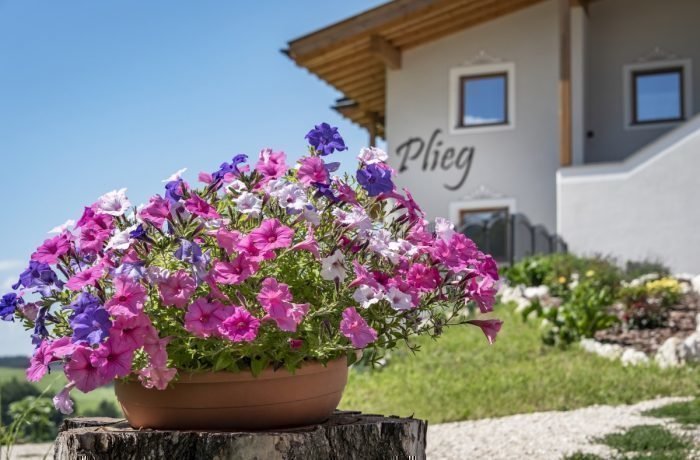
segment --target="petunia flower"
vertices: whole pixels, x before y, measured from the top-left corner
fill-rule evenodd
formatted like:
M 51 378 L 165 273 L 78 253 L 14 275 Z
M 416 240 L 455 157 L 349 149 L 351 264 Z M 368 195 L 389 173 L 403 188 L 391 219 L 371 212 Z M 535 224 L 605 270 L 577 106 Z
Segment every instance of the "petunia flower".
M 321 183 L 325 184 L 329 183 L 330 178 L 323 159 L 317 156 L 313 156 L 309 157 L 305 157 L 299 160 L 299 167 L 297 171 L 297 178 L 299 182 L 307 186 L 311 185 L 313 183 Z
M 149 389 L 154 388 L 161 390 L 165 390 L 170 382 L 177 375 L 177 370 L 173 368 L 169 368 L 164 365 L 160 366 L 150 365 L 139 371 L 139 379 L 144 387 Z
M 74 409 L 74 404 L 70 397 L 70 393 L 75 386 L 75 382 L 69 382 L 52 400 L 55 408 L 61 413 L 65 415 L 73 414 Z
M 395 188 L 391 178 L 391 171 L 388 169 L 377 164 L 370 164 L 359 169 L 356 174 L 357 181 L 365 190 L 370 197 L 374 197 L 385 193 L 392 192 Z
M 318 243 L 315 238 L 314 230 L 312 225 L 308 225 L 305 239 L 291 247 L 292 250 L 305 250 L 309 252 L 314 255 L 317 259 L 321 259 L 319 250 Z
M 321 259 L 322 267 L 320 274 L 323 279 L 331 281 L 337 280 L 342 283 L 346 277 L 345 256 L 341 251 L 336 249 L 332 255 Z
M 447 219 L 438 216 L 435 220 L 435 230 L 437 237 L 447 242 L 449 242 L 455 234 L 454 224 Z
M 214 207 L 212 206 L 196 194 L 192 194 L 190 198 L 185 201 L 185 209 L 191 213 L 200 217 L 210 219 L 216 219 L 221 217 Z
M 219 333 L 224 337 L 234 342 L 252 342 L 257 336 L 258 329 L 260 325 L 260 321 L 249 313 L 245 308 L 236 306 L 233 310 L 232 314 L 223 321 L 219 328 Z
M 287 172 L 286 157 L 284 152 L 273 152 L 270 148 L 261 150 L 259 155 L 259 159 L 255 167 L 255 170 L 268 180 L 282 177 Z
M 73 291 L 80 291 L 86 286 L 95 286 L 97 282 L 104 274 L 104 266 L 101 262 L 97 262 L 95 265 L 73 275 L 66 284 L 67 288 Z
M 262 200 L 253 193 L 245 191 L 233 200 L 236 205 L 236 209 L 240 212 L 244 214 L 248 214 L 252 217 L 256 217 L 260 214 L 262 207 Z
M 377 339 L 377 332 L 369 326 L 362 316 L 358 313 L 354 307 L 349 307 L 344 310 L 342 314 L 342 319 L 340 323 L 340 329 L 343 335 L 350 340 L 353 346 L 357 349 L 362 349 Z
M 179 270 L 168 277 L 160 281 L 157 285 L 162 303 L 166 306 L 174 306 L 180 308 L 185 307 L 189 302 L 191 296 L 194 292 L 196 288 L 195 280 L 183 270 Z
M 233 254 L 237 251 L 237 246 L 240 241 L 242 237 L 241 233 L 235 230 L 231 231 L 223 227 L 218 229 L 215 235 L 218 245 L 223 249 L 224 249 L 229 256 Z
M 69 323 L 73 331 L 72 341 L 75 343 L 86 343 L 92 346 L 99 344 L 109 335 L 109 331 L 112 325 L 109 314 L 100 304 L 99 306 L 88 308 L 79 313 L 72 316 Z
M 114 295 L 106 302 L 105 307 L 114 317 L 128 316 L 134 316 L 139 314 L 143 309 L 147 293 L 146 288 L 139 283 L 125 276 L 120 276 L 114 280 Z
M 70 235 L 67 233 L 61 233 L 61 234 L 53 238 L 45 240 L 42 245 L 37 248 L 36 252 L 32 254 L 31 259 L 32 260 L 49 264 L 53 264 L 57 263 L 60 257 L 67 253 L 70 249 Z
M 138 214 L 140 219 L 146 222 L 150 223 L 158 228 L 162 228 L 164 223 L 170 218 L 170 202 L 159 195 L 150 198 L 149 203 L 140 210 Z
M 24 305 L 24 300 L 19 296 L 15 293 L 8 293 L 3 295 L 0 299 L 0 319 L 4 321 L 14 321 L 14 315 L 18 308 L 20 308 L 23 303 Z
M 368 165 L 370 164 L 383 163 L 388 160 L 388 154 L 383 150 L 376 147 L 366 147 L 361 149 L 358 155 L 358 159 L 364 164 Z
M 493 306 L 495 302 L 495 297 L 498 290 L 495 281 L 486 275 L 479 280 L 473 278 L 467 283 L 466 290 L 467 296 L 473 300 L 477 305 L 482 313 L 493 311 Z
M 502 326 L 503 321 L 496 319 L 491 319 L 487 320 L 469 320 L 465 322 L 476 326 L 480 328 L 485 335 L 489 343 L 492 344 L 496 341 L 496 337 Z
M 97 204 L 97 210 L 102 213 L 117 217 L 125 214 L 131 204 L 126 195 L 127 188 L 124 188 L 112 191 L 105 194 L 98 199 Z
M 311 146 L 313 146 L 318 153 L 323 156 L 331 154 L 335 151 L 342 151 L 347 150 L 343 139 L 339 133 L 337 127 L 332 127 L 327 123 L 324 122 L 310 130 L 305 137 Z
M 252 231 L 249 235 L 251 243 L 262 253 L 281 248 L 286 248 L 290 246 L 295 232 L 290 228 L 282 224 L 276 219 L 268 219 L 263 221 L 259 227 Z
M 384 298 L 383 292 L 375 288 L 366 285 L 362 285 L 357 288 L 353 294 L 353 299 L 360 304 L 360 306 L 364 308 L 368 308 L 372 305 L 378 302 Z
M 386 300 L 390 302 L 392 308 L 399 311 L 408 310 L 413 308 L 412 298 L 410 294 L 403 292 L 395 286 L 390 287 L 385 296 Z
M 206 338 L 214 335 L 218 335 L 218 329 L 225 319 L 231 315 L 231 309 L 218 302 L 210 302 L 203 298 L 199 298 L 189 306 L 186 314 L 184 318 L 185 322 L 185 329 L 194 335 L 199 337 Z
M 110 339 L 96 348 L 90 357 L 91 364 L 97 368 L 101 377 L 108 381 L 120 377 L 125 377 L 131 373 L 132 363 L 134 355 L 134 349 L 130 347 L 127 343 L 116 339 Z
M 258 270 L 258 265 L 256 261 L 244 254 L 240 254 L 232 262 L 219 261 L 215 263 L 210 273 L 213 280 L 218 283 L 229 285 L 237 285 L 243 282 Z
M 108 383 L 111 379 L 105 378 L 100 372 L 99 368 L 92 362 L 91 358 L 94 351 L 90 348 L 83 346 L 79 346 L 74 351 L 71 356 L 69 361 L 65 364 L 64 369 L 66 375 L 69 380 L 75 383 L 75 387 L 82 392 L 87 393 L 95 389 Z

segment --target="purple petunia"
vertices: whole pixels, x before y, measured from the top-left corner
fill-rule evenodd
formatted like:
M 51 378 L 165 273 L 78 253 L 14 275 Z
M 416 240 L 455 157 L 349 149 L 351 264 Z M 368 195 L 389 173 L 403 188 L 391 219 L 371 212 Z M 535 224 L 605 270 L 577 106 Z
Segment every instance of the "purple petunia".
M 246 154 L 239 154 L 234 156 L 231 163 L 227 163 L 225 162 L 221 164 L 219 169 L 212 173 L 212 178 L 215 182 L 219 182 L 223 180 L 227 174 L 231 174 L 237 177 L 240 176 L 241 172 L 238 167 L 241 164 L 246 162 L 248 158 Z
M 310 130 L 305 137 L 311 146 L 323 156 L 331 154 L 335 151 L 343 151 L 347 149 L 343 139 L 339 133 L 337 127 L 332 127 L 327 123 L 324 122 Z
M 58 278 L 55 272 L 53 272 L 48 264 L 42 262 L 30 261 L 27 269 L 20 274 L 18 282 L 12 285 L 12 289 L 17 289 L 21 286 L 28 289 L 30 288 L 34 288 L 43 295 L 49 295 L 51 291 L 51 287 L 54 285 L 60 289 L 64 285 Z
M 180 178 L 178 178 L 165 184 L 165 197 L 172 203 L 180 201 L 182 199 L 184 191 L 184 181 Z
M 375 196 L 393 191 L 395 187 L 391 179 L 391 171 L 375 164 L 370 164 L 358 170 L 356 176 L 359 184 L 367 191 L 368 195 L 372 197 Z
M 96 345 L 102 342 L 105 338 L 109 336 L 109 331 L 112 325 L 108 312 L 101 305 L 85 309 L 83 312 L 73 316 L 70 321 L 70 325 L 73 330 L 72 343 L 82 343 L 86 342 L 90 345 Z
M 23 299 L 14 293 L 9 293 L 2 296 L 0 300 L 0 318 L 4 321 L 14 321 L 14 314 L 18 307 L 24 303 Z
M 74 310 L 74 312 L 71 317 L 74 317 L 85 312 L 87 310 L 97 308 L 101 306 L 101 303 L 98 297 L 86 292 L 81 292 L 73 303 L 70 304 L 70 308 Z

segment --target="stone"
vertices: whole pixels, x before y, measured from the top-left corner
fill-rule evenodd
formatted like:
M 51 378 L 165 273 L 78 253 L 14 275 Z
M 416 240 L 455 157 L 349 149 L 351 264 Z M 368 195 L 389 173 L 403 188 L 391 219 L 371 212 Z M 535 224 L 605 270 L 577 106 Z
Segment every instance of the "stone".
M 622 354 L 620 358 L 621 363 L 625 366 L 630 366 L 647 365 L 650 361 L 648 356 L 644 352 L 636 350 L 632 348 L 626 348 Z
M 680 338 L 674 337 L 669 337 L 658 350 L 655 356 L 655 361 L 661 368 L 678 367 L 684 364 L 684 363 L 678 351 L 684 346 Z
M 683 340 L 682 345 L 679 349 L 680 353 L 679 354 L 681 359 L 685 362 L 700 362 L 700 332 L 695 332 Z
M 598 355 L 605 358 L 612 360 L 618 359 L 622 356 L 624 349 L 621 345 L 602 343 L 590 338 L 585 338 L 580 341 L 580 345 L 584 350 Z
M 283 430 L 252 432 L 166 431 L 152 430 L 134 430 L 124 420 L 103 418 L 76 418 L 64 420 L 54 446 L 54 459 L 59 460 L 99 460 L 214 459 L 220 460 L 267 459 L 367 459 L 406 458 L 425 459 L 427 422 L 412 418 L 387 417 L 356 412 L 337 411 L 328 422 L 317 425 Z

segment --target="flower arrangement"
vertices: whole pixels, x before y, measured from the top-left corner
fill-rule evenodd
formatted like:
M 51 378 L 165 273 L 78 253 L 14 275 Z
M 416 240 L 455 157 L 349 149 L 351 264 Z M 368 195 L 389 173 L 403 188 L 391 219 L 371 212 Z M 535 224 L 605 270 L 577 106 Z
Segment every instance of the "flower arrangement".
M 167 180 L 163 195 L 155 195 L 143 206 L 132 208 L 125 189 L 109 192 L 84 209 L 79 221 L 54 229 L 57 234 L 38 247 L 13 289 L 0 300 L 0 319 L 21 321 L 30 332 L 36 349 L 26 376 L 31 381 L 39 381 L 56 363 L 61 365 L 69 383 L 53 400 L 62 413 L 72 412 L 71 390 L 89 392 L 116 379 L 138 379 L 147 388 L 165 389 L 180 371 L 249 371 L 256 375 L 269 366 L 294 370 L 306 361 L 326 362 L 346 355 L 352 364 L 359 350 L 369 350 L 377 356 L 418 334 L 438 336 L 446 326 L 468 323 L 480 327 L 491 343 L 502 325 L 498 319 L 466 319 L 463 311 L 491 312 L 499 273 L 494 261 L 444 219 L 437 219 L 431 232 L 424 214 L 408 191 L 397 192 L 385 151 L 375 148 L 362 148 L 355 177 L 333 175 L 340 164 L 325 161 L 330 154 L 348 150 L 337 129 L 323 122 L 308 133 L 309 153 L 290 169 L 284 153 L 263 149 L 254 165 L 247 165 L 247 155 L 238 155 L 211 173 L 199 173 L 200 189 L 193 188 L 177 173 Z

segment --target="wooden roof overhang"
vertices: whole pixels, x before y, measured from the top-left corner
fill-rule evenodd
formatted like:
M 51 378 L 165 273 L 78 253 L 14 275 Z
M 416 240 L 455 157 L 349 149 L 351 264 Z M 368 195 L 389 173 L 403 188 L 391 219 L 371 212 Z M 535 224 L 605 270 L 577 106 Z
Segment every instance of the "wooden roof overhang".
M 384 137 L 386 86 L 386 69 L 400 69 L 402 52 L 481 23 L 491 20 L 537 3 L 543 0 L 395 0 L 291 41 L 283 52 L 299 65 L 334 87 L 344 95 L 333 108 L 345 117 L 378 136 Z

